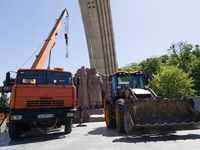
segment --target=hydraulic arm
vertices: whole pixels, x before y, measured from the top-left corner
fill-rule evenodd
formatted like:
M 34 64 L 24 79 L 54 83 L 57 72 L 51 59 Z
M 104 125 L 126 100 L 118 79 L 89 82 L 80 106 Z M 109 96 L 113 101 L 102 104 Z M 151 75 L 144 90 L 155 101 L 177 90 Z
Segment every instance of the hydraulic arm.
M 59 18 L 56 22 L 46 41 L 45 42 L 45 43 L 42 48 L 40 52 L 36 57 L 36 59 L 31 68 L 32 69 L 42 69 L 42 68 L 47 57 L 51 50 L 55 44 L 55 41 L 58 34 L 60 30 L 63 25 L 65 18 L 68 17 L 68 13 L 66 9 L 64 9 L 61 14 Z

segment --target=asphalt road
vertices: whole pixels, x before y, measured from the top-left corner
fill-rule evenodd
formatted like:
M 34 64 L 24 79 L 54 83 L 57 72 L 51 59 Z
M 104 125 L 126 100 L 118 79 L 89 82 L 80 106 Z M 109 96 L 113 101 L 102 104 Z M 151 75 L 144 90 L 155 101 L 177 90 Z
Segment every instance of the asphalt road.
M 93 123 L 84 123 L 88 126 L 84 127 L 76 127 L 77 124 L 74 123 L 72 133 L 68 134 L 64 134 L 64 127 L 59 128 L 54 132 L 47 135 L 43 134 L 36 129 L 35 129 L 30 132 L 23 133 L 19 139 L 15 140 L 10 140 L 9 136 L 7 131 L 3 133 L 0 133 L 0 149 L 17 150 L 52 150 L 50 149 L 56 150 L 60 150 L 64 149 L 69 150 L 104 150 L 102 149 L 109 150 L 126 150 L 130 149 L 139 150 L 200 150 L 200 130 L 194 130 L 180 131 L 173 133 L 168 133 L 161 135 L 154 135 L 156 134 L 148 135 L 132 135 L 122 134 L 118 133 L 115 129 L 107 129 L 105 122 L 97 122 Z

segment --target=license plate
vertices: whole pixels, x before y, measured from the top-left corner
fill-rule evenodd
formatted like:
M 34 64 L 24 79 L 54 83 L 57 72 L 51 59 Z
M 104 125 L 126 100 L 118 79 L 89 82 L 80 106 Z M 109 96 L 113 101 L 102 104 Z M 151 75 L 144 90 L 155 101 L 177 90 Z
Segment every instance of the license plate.
M 41 114 L 43 115 L 38 115 L 38 118 L 53 118 L 55 116 L 52 114 Z

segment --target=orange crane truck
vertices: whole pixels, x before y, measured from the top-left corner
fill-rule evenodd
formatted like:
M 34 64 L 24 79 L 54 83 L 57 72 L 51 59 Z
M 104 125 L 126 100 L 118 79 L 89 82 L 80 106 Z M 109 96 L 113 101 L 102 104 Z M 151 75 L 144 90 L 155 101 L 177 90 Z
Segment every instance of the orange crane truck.
M 44 63 L 48 55 L 55 43 L 56 36 L 57 36 L 62 26 L 65 19 L 68 15 L 66 8 L 62 13 L 59 19 L 58 19 L 48 37 L 35 61 L 30 69 L 18 69 L 14 85 L 12 85 L 12 89 L 10 102 L 9 133 L 10 138 L 13 139 L 20 137 L 22 131 L 28 130 L 32 127 L 37 127 L 40 131 L 44 132 L 44 128 L 48 132 L 57 127 L 60 127 L 61 125 L 65 125 L 65 133 L 70 133 L 72 129 L 72 121 L 76 115 L 76 111 L 75 107 L 76 103 L 76 89 L 74 85 L 72 73 L 67 71 L 63 71 L 63 68 L 46 69 L 42 69 Z M 8 73 L 6 80 L 8 86 L 11 80 Z

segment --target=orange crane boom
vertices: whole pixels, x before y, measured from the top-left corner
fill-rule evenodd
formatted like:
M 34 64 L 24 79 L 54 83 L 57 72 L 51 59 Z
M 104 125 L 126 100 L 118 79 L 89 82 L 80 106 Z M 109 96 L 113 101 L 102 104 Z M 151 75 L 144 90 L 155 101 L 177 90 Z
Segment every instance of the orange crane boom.
M 65 18 L 68 17 L 68 13 L 66 9 L 64 9 L 61 14 L 59 18 L 56 22 L 53 28 L 44 44 L 41 50 L 38 55 L 37 55 L 35 60 L 31 68 L 32 69 L 42 69 L 43 66 L 48 55 L 55 44 L 55 41 L 58 34 L 60 30 L 63 25 Z

